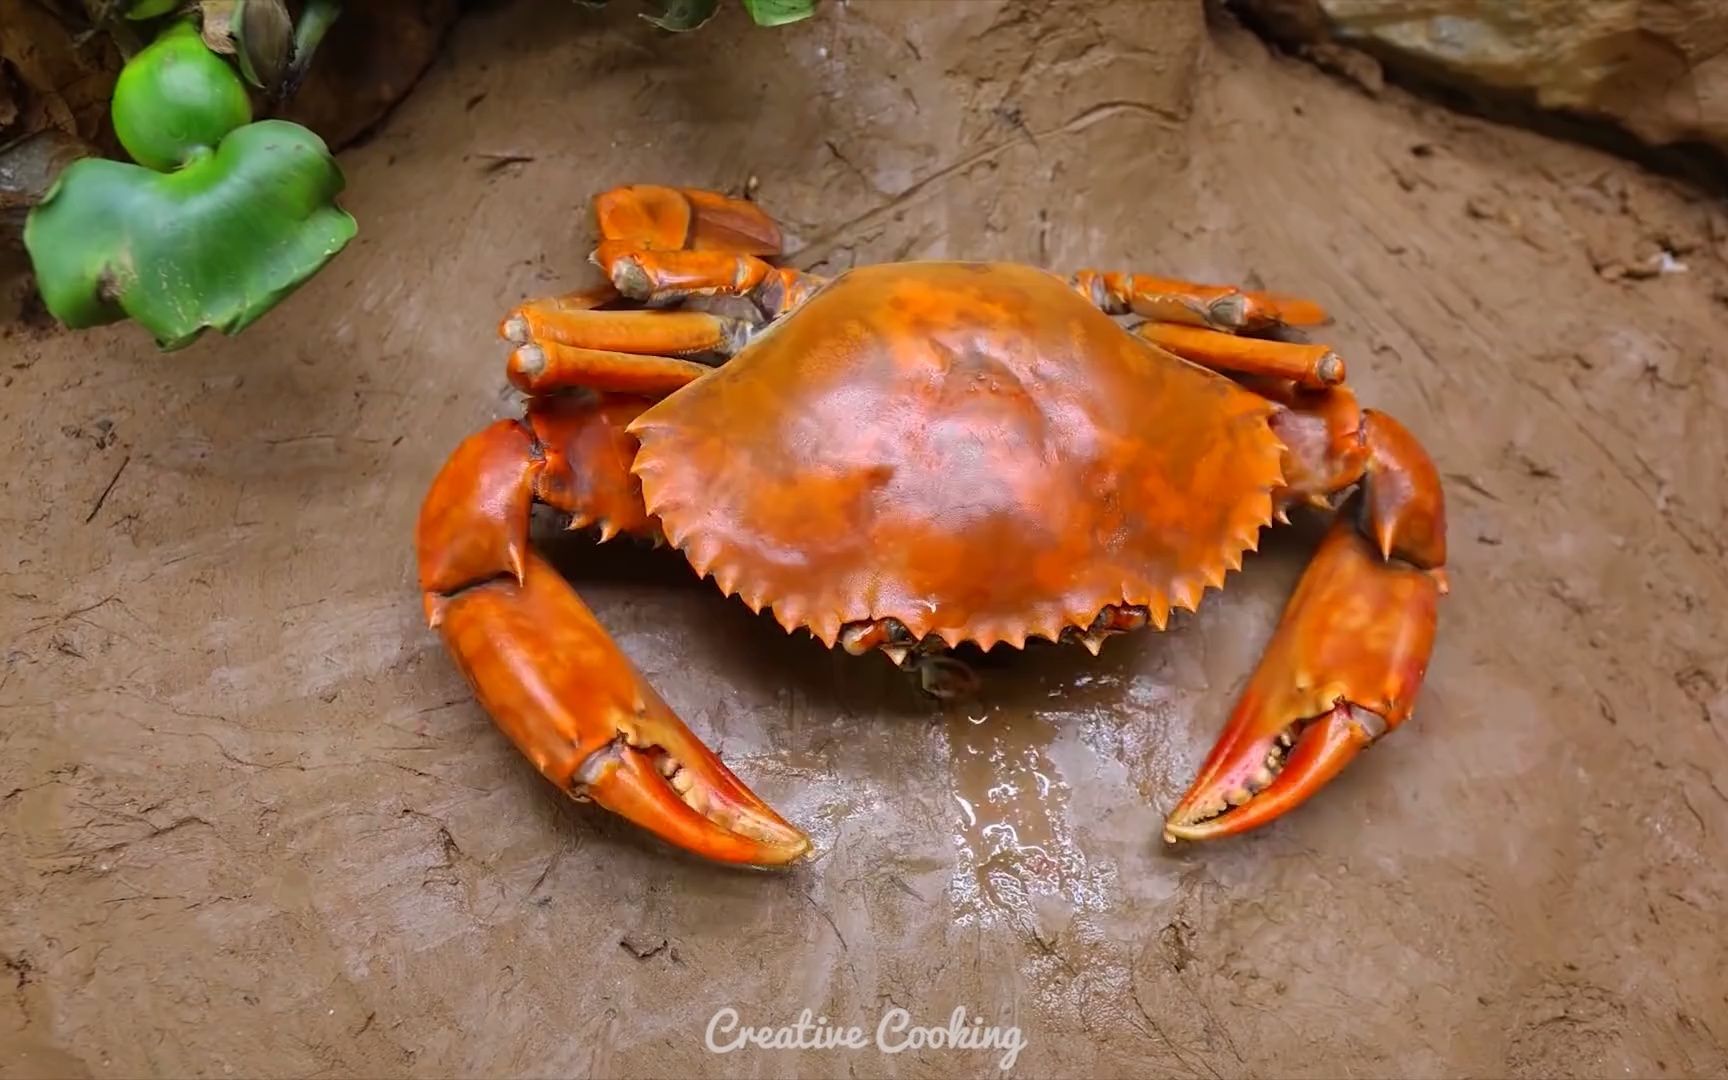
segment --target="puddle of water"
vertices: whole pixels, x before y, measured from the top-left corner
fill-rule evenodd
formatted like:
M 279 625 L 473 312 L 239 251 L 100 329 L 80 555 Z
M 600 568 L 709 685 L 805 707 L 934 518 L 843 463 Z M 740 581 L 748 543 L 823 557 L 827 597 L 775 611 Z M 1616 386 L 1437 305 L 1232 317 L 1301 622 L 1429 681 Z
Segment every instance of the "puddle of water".
M 1050 754 L 1061 734 L 1053 724 L 1034 713 L 979 704 L 952 709 L 946 717 L 957 858 L 949 896 L 962 922 L 1009 923 L 1036 937 L 1049 937 L 1052 919 L 1063 920 L 1076 909 L 1095 909 L 1103 904 L 1102 887 L 1074 837 L 1069 782 Z

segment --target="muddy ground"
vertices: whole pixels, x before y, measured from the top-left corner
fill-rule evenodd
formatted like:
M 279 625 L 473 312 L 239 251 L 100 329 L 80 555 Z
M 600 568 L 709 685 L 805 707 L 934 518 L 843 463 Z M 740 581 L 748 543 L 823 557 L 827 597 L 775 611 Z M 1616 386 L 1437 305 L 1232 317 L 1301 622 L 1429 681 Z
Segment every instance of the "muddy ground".
M 767 33 L 730 14 L 698 35 L 666 41 L 625 11 L 599 17 L 562 1 L 518 0 L 468 18 L 416 94 L 345 163 L 362 238 L 324 274 L 248 334 L 160 357 L 136 329 L 6 336 L 0 394 L 0 629 L 0 1074 L 81 1076 L 990 1074 L 993 1053 L 705 1051 L 704 1028 L 728 1004 L 750 1025 L 789 1024 L 803 1008 L 870 1032 L 890 1008 L 942 1025 L 957 1006 L 1025 1034 L 1016 1073 L 1197 1076 L 1723 1075 L 1728 1069 L 1723 893 L 1728 889 L 1728 432 L 1728 212 L 1602 154 L 1440 113 L 1391 91 L 1374 101 L 1180 5 L 833 4 L 819 20 Z M 821 857 L 786 876 L 731 873 L 682 859 L 550 789 L 489 725 L 421 619 L 409 549 L 417 502 L 442 457 L 465 432 L 510 411 L 495 321 L 517 299 L 585 281 L 590 193 L 629 180 L 740 187 L 753 175 L 810 268 L 897 257 L 1011 257 L 1055 267 L 1129 267 L 1304 290 L 1327 304 L 1362 396 L 1402 417 L 1428 444 L 1450 482 L 1454 588 L 1417 716 L 1296 816 L 1240 841 L 1171 852 L 1158 825 L 1213 738 L 1318 534 L 1284 529 L 1172 633 L 1116 639 L 1099 658 L 1048 648 L 991 667 L 984 701 L 945 712 L 871 661 L 830 655 L 698 584 L 676 558 L 560 542 L 556 556 L 663 693 L 762 793 L 817 836 Z M 1652 275 L 1647 258 L 1665 249 L 1683 270 Z

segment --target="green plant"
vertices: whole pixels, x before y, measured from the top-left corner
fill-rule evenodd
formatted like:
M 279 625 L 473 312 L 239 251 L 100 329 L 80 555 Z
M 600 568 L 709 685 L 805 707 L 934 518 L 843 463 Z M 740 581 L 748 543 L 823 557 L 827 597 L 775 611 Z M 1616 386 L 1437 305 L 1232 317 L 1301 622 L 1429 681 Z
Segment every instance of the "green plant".
M 148 20 L 167 14 L 170 21 L 126 62 L 115 85 L 110 108 L 116 136 L 136 164 L 88 157 L 66 166 L 26 220 L 23 237 L 47 311 L 74 330 L 132 318 L 150 332 L 164 351 L 184 347 L 210 328 L 233 335 L 257 320 L 324 266 L 357 234 L 356 221 L 335 203 L 345 181 L 325 143 L 310 130 L 282 120 L 253 121 L 252 102 L 236 66 L 267 99 L 279 99 L 295 85 L 337 5 L 310 0 L 295 30 L 280 0 L 206 0 L 196 19 L 178 16 L 179 3 L 133 0 L 118 11 L 125 19 Z M 232 66 L 216 49 L 236 56 Z
M 720 0 L 659 0 L 660 14 L 642 14 L 642 18 L 665 30 L 680 32 L 695 30 L 710 21 L 718 12 Z M 813 16 L 816 0 L 738 0 L 756 25 L 767 27 L 784 25 L 803 20 Z M 605 6 L 608 0 L 576 0 L 586 6 L 598 8 Z
M 195 25 L 188 21 L 174 24 L 134 57 L 121 71 L 112 97 L 111 116 L 119 142 L 136 163 L 163 173 L 182 167 L 201 148 L 213 146 L 228 132 L 252 121 L 252 107 L 244 86 L 224 61 L 205 46 Z

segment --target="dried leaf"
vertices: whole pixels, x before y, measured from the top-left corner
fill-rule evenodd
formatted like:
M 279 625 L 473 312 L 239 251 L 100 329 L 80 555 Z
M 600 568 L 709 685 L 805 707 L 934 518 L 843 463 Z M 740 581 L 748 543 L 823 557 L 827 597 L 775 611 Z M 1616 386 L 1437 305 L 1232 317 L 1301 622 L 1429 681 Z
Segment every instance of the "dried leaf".
M 225 55 L 233 55 L 236 51 L 233 23 L 238 12 L 239 0 L 202 0 L 200 7 L 201 15 L 201 35 L 207 47 L 213 51 Z
M 292 54 L 294 26 L 283 0 L 241 0 L 238 19 L 233 26 L 237 50 L 236 55 L 241 72 L 252 85 L 273 94 L 281 87 Z
M 687 32 L 697 29 L 712 19 L 718 9 L 718 0 L 666 0 L 662 14 L 658 17 L 645 14 L 640 16 L 659 28 L 674 32 Z

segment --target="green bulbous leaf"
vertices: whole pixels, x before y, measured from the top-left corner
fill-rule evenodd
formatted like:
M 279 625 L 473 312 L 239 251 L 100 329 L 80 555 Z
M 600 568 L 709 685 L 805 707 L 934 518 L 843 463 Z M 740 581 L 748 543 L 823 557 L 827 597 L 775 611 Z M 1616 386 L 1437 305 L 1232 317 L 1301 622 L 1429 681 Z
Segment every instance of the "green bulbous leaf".
M 810 18 L 814 12 L 815 0 L 742 0 L 743 5 L 754 22 L 759 26 L 768 27 L 784 25 Z
M 227 133 L 251 121 L 251 105 L 241 79 L 228 64 L 206 46 L 195 26 L 188 20 L 173 25 L 126 63 L 116 82 L 110 109 L 116 135 L 128 154 L 140 164 L 160 172 L 178 168 L 199 150 L 213 148 Z
M 337 254 L 358 231 L 354 219 L 334 203 L 345 181 L 322 139 L 306 129 L 285 121 L 265 120 L 233 130 L 213 152 L 202 153 L 180 170 L 166 174 L 111 160 L 86 159 L 69 166 L 27 221 L 24 237 L 47 309 L 72 329 L 111 323 L 130 316 L 146 328 L 164 351 L 186 346 L 209 327 L 233 335 L 260 318 Z

